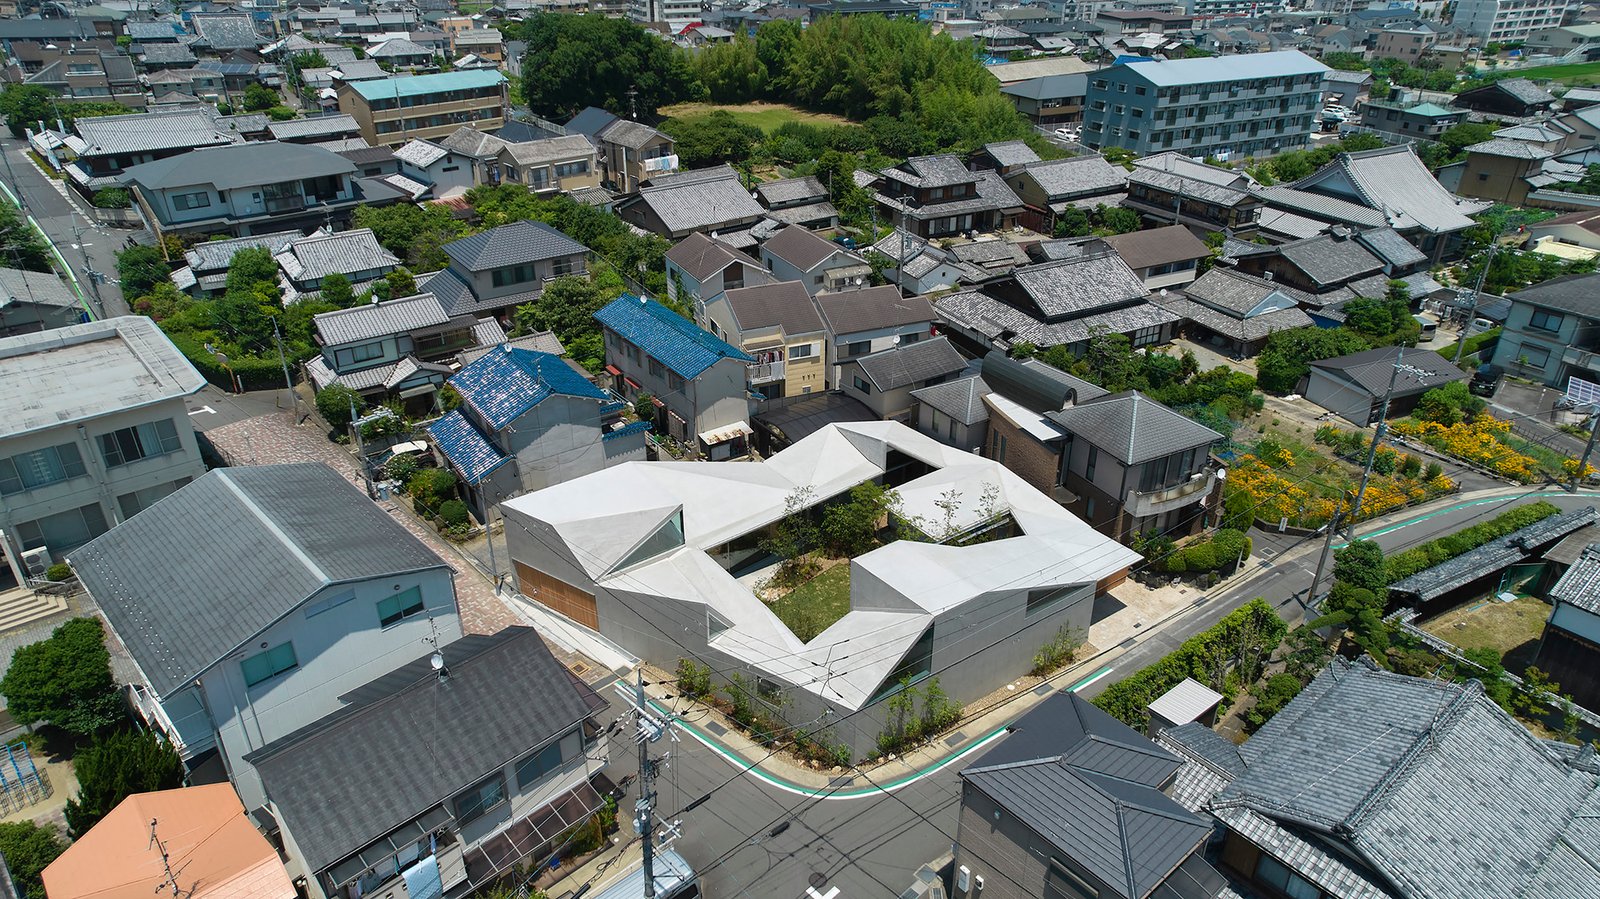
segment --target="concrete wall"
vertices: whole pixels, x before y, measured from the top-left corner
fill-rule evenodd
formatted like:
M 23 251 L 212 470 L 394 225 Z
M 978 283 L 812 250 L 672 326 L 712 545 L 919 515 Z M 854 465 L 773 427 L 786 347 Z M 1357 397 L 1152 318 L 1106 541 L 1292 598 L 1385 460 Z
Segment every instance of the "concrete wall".
M 260 806 L 265 797 L 258 774 L 242 759 L 245 754 L 341 708 L 337 697 L 427 653 L 434 632 L 440 646 L 460 638 L 461 628 L 451 572 L 446 567 L 427 571 L 330 586 L 206 672 L 199 680 L 219 736 L 224 758 L 241 799 L 248 810 Z M 240 662 L 245 658 L 285 642 L 293 643 L 297 668 L 251 687 L 245 685 Z M 425 610 L 386 628 L 380 627 L 376 606 L 381 599 L 420 586 Z M 348 595 L 350 599 L 312 615 L 320 601 Z
M 183 399 L 176 398 L 150 406 L 100 417 L 83 423 L 39 431 L 0 442 L 0 458 L 63 444 L 75 445 L 84 464 L 86 475 L 6 496 L 0 500 L 0 526 L 15 553 L 25 548 L 14 526 L 89 505 L 99 506 L 108 529 L 125 520 L 119 499 L 137 491 L 168 485 L 180 480 L 197 478 L 206 471 Z M 121 429 L 164 419 L 172 422 L 181 443 L 176 451 L 109 468 L 100 450 L 98 437 Z M 76 546 L 50 547 L 53 561 L 62 561 L 63 554 Z
M 495 436 L 495 442 L 505 454 L 516 456 L 520 492 L 529 492 L 600 470 L 606 466 L 606 454 L 601 445 L 601 421 L 596 400 L 559 395 L 547 398 Z

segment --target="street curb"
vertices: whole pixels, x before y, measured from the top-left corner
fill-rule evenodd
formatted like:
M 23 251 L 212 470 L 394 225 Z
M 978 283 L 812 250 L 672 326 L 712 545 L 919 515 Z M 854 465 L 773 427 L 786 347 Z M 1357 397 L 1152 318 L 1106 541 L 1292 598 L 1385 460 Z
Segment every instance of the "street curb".
M 49 236 L 38 223 L 31 213 L 25 211 L 19 199 L 8 185 L 0 180 L 0 191 L 4 192 L 8 200 L 26 220 L 44 242 L 60 267 L 60 272 L 66 276 L 78 297 L 80 304 L 88 318 L 92 321 L 98 318 L 90 306 L 82 287 L 71 267 Z

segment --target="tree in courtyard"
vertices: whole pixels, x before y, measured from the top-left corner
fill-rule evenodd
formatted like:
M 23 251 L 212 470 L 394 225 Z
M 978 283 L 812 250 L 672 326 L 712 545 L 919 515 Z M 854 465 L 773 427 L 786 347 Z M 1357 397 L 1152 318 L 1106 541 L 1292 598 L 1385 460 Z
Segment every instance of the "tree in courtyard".
M 399 298 L 413 296 L 417 294 L 417 286 L 414 276 L 406 267 L 400 267 L 386 275 L 386 280 L 391 298 Z
M 74 757 L 74 771 L 78 786 L 77 794 L 67 802 L 64 812 L 70 836 L 78 839 L 124 799 L 132 794 L 177 788 L 182 785 L 183 769 L 181 760 L 171 744 L 151 731 L 122 731 L 97 740 Z
M 1091 232 L 1091 225 L 1088 214 L 1078 207 L 1068 207 L 1056 216 L 1054 228 L 1054 236 L 1058 238 L 1066 238 L 1088 236 Z
M 345 275 L 336 272 L 328 275 L 322 279 L 320 291 L 321 299 L 325 302 L 339 308 L 348 308 L 354 304 L 355 298 L 350 281 Z
M 1368 540 L 1357 540 L 1334 554 L 1334 578 L 1363 589 L 1378 591 L 1386 589 L 1389 583 L 1383 551 L 1375 542 Z
M 243 106 L 245 110 L 252 112 L 264 111 L 279 104 L 279 97 L 277 92 L 259 83 L 252 83 L 246 87 L 243 98 Z
M 47 722 L 83 738 L 116 723 L 125 713 L 112 677 L 102 627 L 97 618 L 75 618 L 57 627 L 49 638 L 17 649 L 0 683 L 0 693 L 5 696 L 12 719 L 25 725 Z
M 1327 329 L 1310 326 L 1273 332 L 1267 339 L 1263 349 L 1257 358 L 1257 382 L 1261 389 L 1272 393 L 1283 394 L 1293 391 L 1300 379 L 1308 374 L 1310 362 L 1358 352 L 1372 348 L 1367 340 L 1353 331 L 1342 328 Z
M 824 546 L 830 555 L 853 557 L 869 550 L 876 544 L 876 538 L 880 525 L 894 501 L 894 494 L 875 482 L 869 481 L 852 488 L 847 501 L 834 503 L 824 511 L 821 528 L 821 535 Z
M 53 827 L 41 826 L 30 821 L 0 823 L 0 853 L 4 858 L 7 870 L 20 888 L 24 899 L 47 899 L 40 873 L 66 850 L 66 845 Z

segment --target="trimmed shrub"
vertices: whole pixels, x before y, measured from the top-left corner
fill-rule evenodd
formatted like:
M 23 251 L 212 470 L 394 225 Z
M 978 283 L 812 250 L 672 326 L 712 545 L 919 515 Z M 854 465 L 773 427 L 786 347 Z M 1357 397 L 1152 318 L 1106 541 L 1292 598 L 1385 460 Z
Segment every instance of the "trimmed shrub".
M 443 502 L 439 507 L 438 513 L 448 527 L 459 527 L 467 524 L 470 516 L 469 509 L 465 503 L 457 499 L 451 499 Z
M 66 563 L 55 563 L 48 567 L 46 571 L 46 580 L 53 582 L 60 582 L 65 581 L 72 577 L 72 568 Z
M 1561 510 L 1545 500 L 1512 509 L 1490 520 L 1388 557 L 1385 568 L 1386 581 L 1390 584 L 1427 569 L 1556 514 Z

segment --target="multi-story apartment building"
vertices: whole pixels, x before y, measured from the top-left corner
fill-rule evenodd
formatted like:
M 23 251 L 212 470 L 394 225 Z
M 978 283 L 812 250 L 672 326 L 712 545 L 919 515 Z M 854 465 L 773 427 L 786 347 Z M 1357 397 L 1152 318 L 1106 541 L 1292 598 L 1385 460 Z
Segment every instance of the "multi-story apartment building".
M 206 381 L 147 317 L 121 317 L 0 339 L 0 375 L 8 385 L 0 416 L 0 543 L 10 578 L 18 582 L 41 577 L 51 563 L 204 473 L 205 469 L 183 399 L 202 389 Z
M 1224 160 L 1235 157 L 1264 156 L 1304 148 L 1314 127 L 1314 118 L 1320 106 L 1324 65 L 1297 51 L 1196 59 L 1140 61 L 1112 66 L 1091 74 L 1084 118 L 1083 143 L 1095 149 L 1122 147 L 1143 155 L 1176 149 L 1191 157 L 1213 156 Z
M 448 137 L 464 125 L 473 125 L 483 131 L 494 131 L 504 124 L 508 116 L 507 79 L 499 71 L 479 69 L 356 82 L 341 83 L 337 89 L 340 111 L 355 118 L 360 127 L 362 137 L 375 146 L 398 147 L 414 139 L 437 140 Z
M 1500 42 L 1522 40 L 1537 32 L 1545 31 L 1561 25 L 1571 0 L 1459 0 L 1455 8 L 1453 24 L 1456 29 L 1490 41 Z
M 686 23 L 699 21 L 702 17 L 700 0 L 629 0 L 627 7 L 628 19 L 643 24 L 659 22 L 674 23 Z

